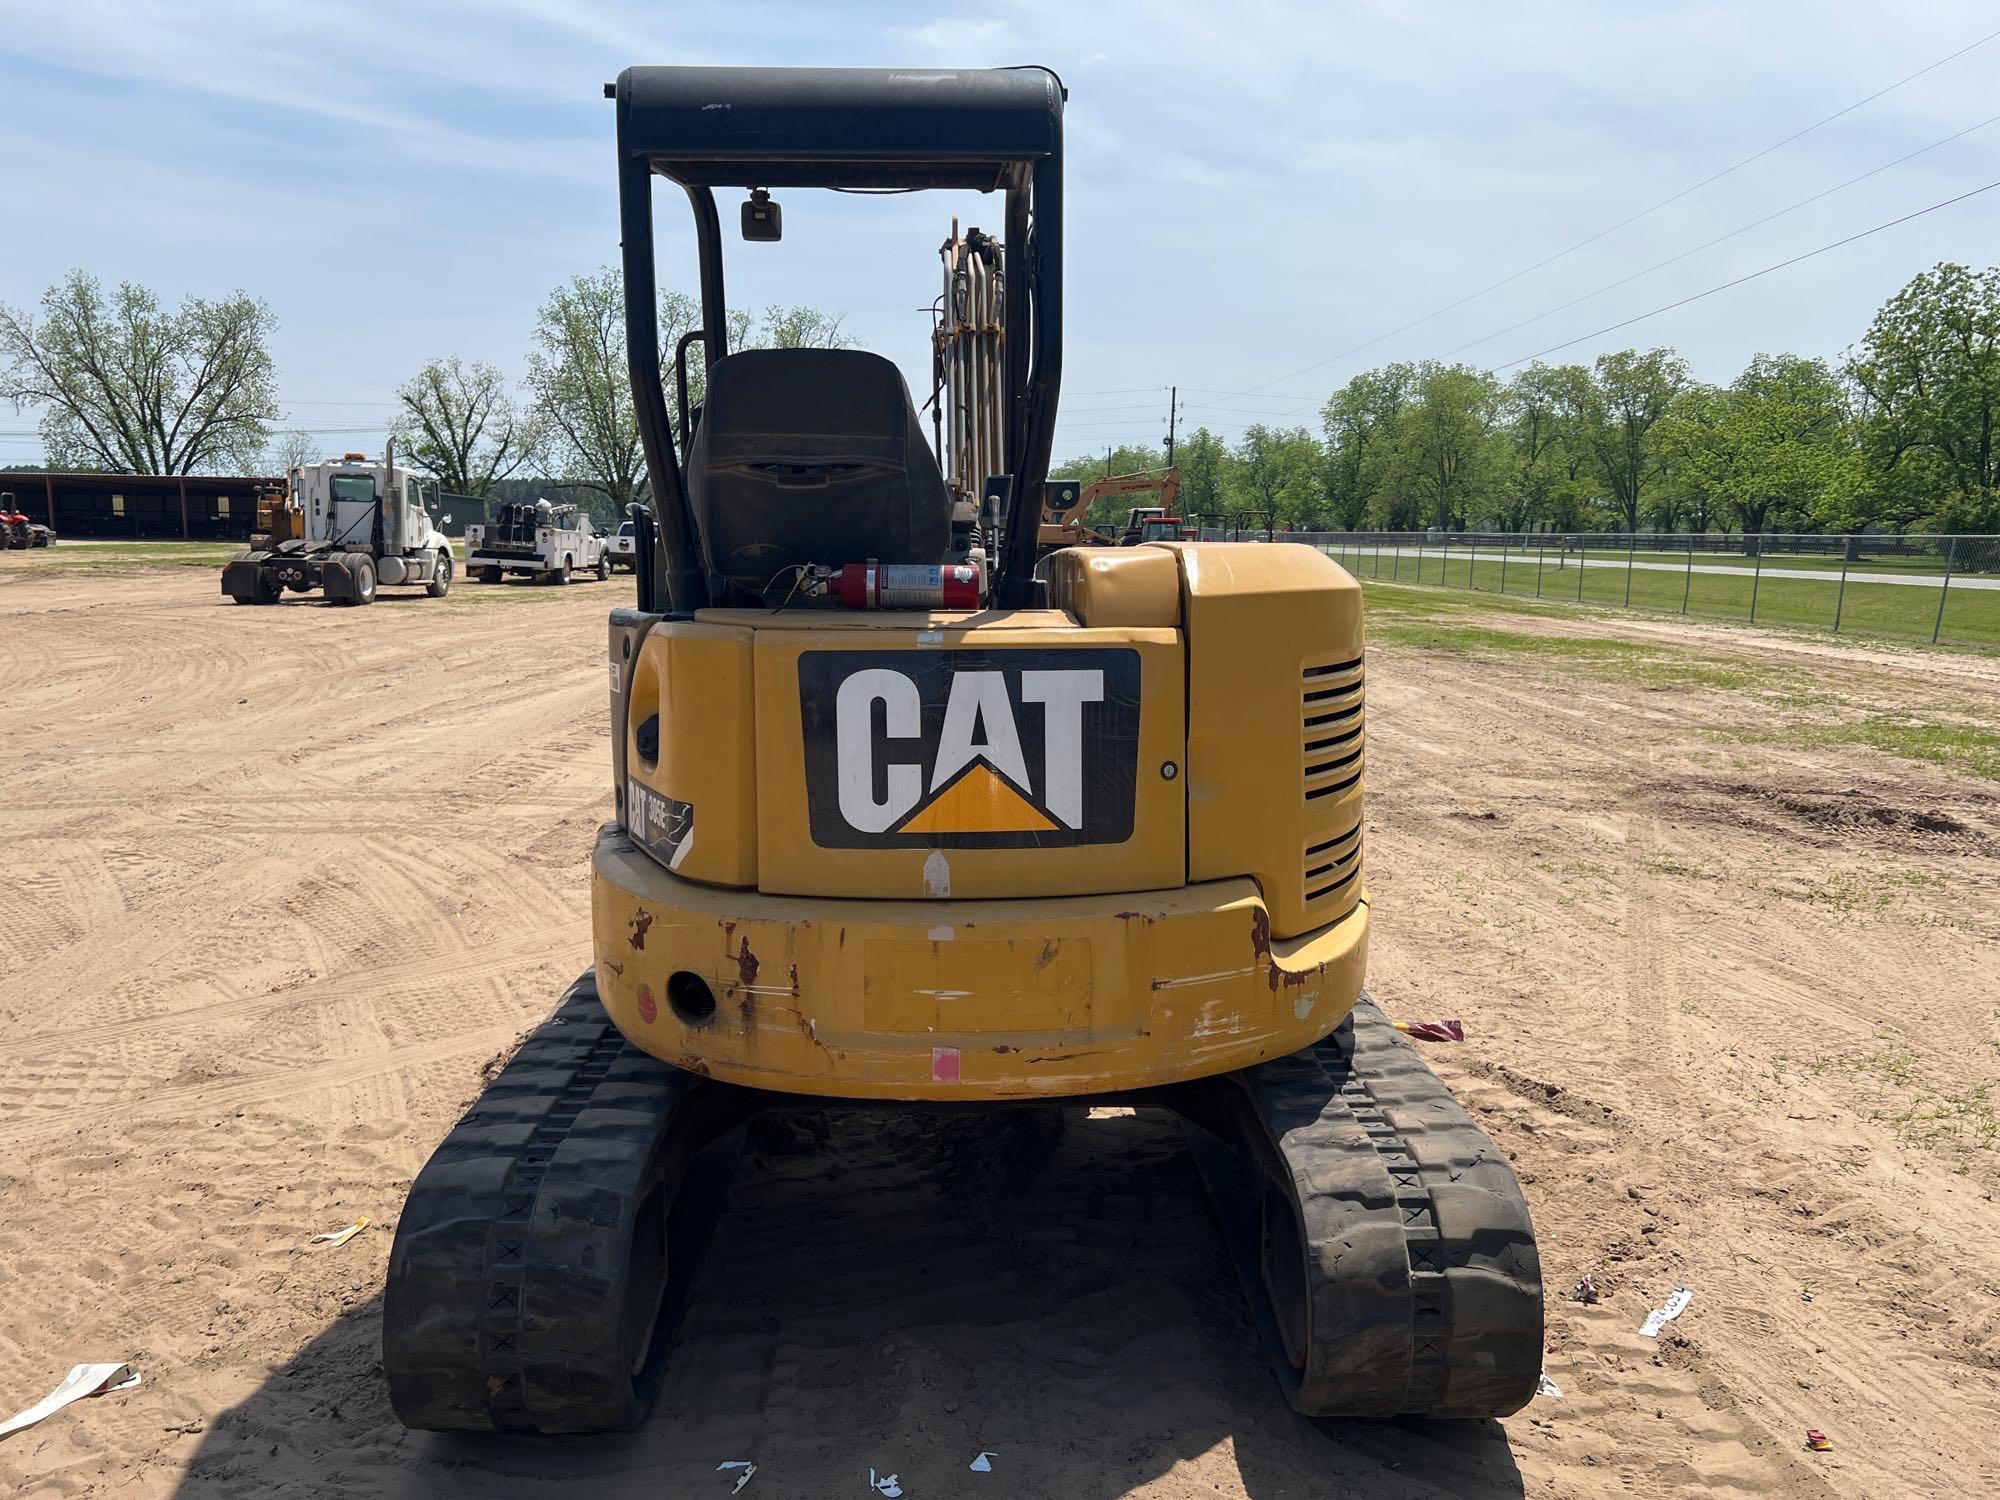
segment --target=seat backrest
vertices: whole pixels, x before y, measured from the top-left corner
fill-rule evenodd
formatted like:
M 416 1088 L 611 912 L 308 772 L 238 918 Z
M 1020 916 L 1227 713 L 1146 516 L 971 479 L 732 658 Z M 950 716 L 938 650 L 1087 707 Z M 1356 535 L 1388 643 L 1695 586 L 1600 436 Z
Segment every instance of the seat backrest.
M 723 602 L 759 601 L 775 579 L 797 564 L 867 562 L 936 564 L 945 560 L 950 541 L 950 500 L 900 370 L 889 360 L 867 351 L 838 349 L 771 349 L 732 353 L 710 368 L 702 412 L 686 458 L 687 489 L 710 575 L 721 581 Z

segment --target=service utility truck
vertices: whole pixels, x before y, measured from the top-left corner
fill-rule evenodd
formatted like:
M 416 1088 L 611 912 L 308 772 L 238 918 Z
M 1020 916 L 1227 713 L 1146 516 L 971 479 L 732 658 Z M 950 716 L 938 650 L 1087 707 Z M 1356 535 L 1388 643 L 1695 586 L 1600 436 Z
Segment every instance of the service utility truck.
M 612 572 L 608 538 L 596 532 L 588 516 L 574 503 L 553 504 L 544 497 L 532 502 L 511 502 L 494 505 L 491 522 L 464 528 L 470 575 L 482 583 L 501 583 L 507 574 L 526 574 L 544 583 L 567 584 L 576 572 L 592 572 L 602 581 Z
M 296 466 L 289 474 L 285 506 L 290 523 L 262 533 L 222 570 L 222 591 L 239 604 L 274 604 L 286 589 L 303 594 L 319 588 L 329 602 L 353 605 L 373 603 L 379 586 L 422 585 L 429 597 L 444 597 L 454 574 L 454 556 L 435 514 L 440 495 L 438 480 L 394 463 L 392 441 L 379 464 L 356 452 L 338 461 Z

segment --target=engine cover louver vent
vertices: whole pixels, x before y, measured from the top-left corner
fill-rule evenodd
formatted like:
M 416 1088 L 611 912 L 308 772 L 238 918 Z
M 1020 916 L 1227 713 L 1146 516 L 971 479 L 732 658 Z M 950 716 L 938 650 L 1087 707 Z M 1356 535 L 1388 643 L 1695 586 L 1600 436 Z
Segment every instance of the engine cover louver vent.
M 1309 813 L 1332 815 L 1330 829 L 1322 816 L 1309 816 L 1307 840 L 1302 850 L 1304 898 L 1315 919 L 1328 922 L 1351 908 L 1360 891 L 1361 856 L 1360 793 L 1364 767 L 1364 691 L 1362 659 L 1305 662 L 1301 675 L 1301 772 L 1303 796 Z

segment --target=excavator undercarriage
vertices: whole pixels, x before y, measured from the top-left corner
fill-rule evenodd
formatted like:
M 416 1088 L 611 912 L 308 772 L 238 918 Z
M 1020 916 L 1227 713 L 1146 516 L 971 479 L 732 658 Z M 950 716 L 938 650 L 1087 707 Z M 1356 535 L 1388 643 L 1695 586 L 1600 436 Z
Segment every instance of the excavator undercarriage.
M 385 1366 L 397 1415 L 409 1426 L 443 1430 L 574 1433 L 626 1429 L 646 1416 L 750 1116 L 787 1098 L 714 1082 L 662 1062 L 626 1041 L 599 1003 L 593 974 L 584 974 L 442 1143 L 412 1189 L 401 1219 L 384 1312 Z M 1506 1160 L 1366 996 L 1331 1036 L 1298 1053 L 1209 1080 L 1069 1101 L 1170 1109 L 1179 1114 L 1281 1388 L 1297 1409 L 1316 1415 L 1486 1417 L 1515 1412 L 1534 1394 L 1541 1366 L 1542 1293 L 1535 1242 L 1518 1186 Z
M 1297 546 L 1167 540 L 1043 551 L 1043 520 L 1078 511 L 1075 481 L 1052 498 L 1047 473 L 1061 368 L 1061 83 L 1044 69 L 945 72 L 638 68 L 617 83 L 628 357 L 655 505 L 634 510 L 639 607 L 612 613 L 607 644 L 615 820 L 600 831 L 591 872 L 594 964 L 487 1088 L 416 1178 L 398 1226 L 385 1296 L 383 1367 L 397 1415 L 420 1429 L 570 1433 L 626 1428 L 645 1418 L 747 1122 L 773 1106 L 987 1109 L 1116 1104 L 1178 1115 L 1285 1395 L 1308 1414 L 1503 1417 L 1533 1396 L 1542 1352 L 1542 1291 L 1528 1208 L 1506 1160 L 1366 995 L 1365 682 L 1360 586 L 1320 552 Z M 778 238 L 777 188 L 972 189 L 1004 194 L 1004 235 L 952 231 L 936 342 L 942 455 L 934 455 L 897 367 L 859 349 L 728 350 L 716 186 L 746 189 L 745 238 Z M 656 176 L 684 188 L 694 209 L 704 323 L 677 347 L 680 448 L 663 399 L 650 196 Z

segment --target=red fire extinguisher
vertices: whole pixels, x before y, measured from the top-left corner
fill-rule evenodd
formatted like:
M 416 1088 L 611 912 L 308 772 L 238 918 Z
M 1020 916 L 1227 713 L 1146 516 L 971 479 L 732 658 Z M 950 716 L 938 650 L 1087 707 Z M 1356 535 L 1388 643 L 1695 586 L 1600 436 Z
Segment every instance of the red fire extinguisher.
M 907 609 L 976 610 L 980 607 L 981 584 L 979 567 L 972 562 L 935 565 L 863 563 L 852 563 L 830 569 L 815 569 L 825 594 L 842 607 L 863 610 Z

